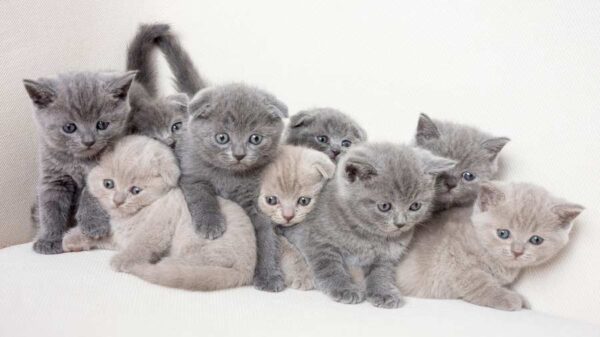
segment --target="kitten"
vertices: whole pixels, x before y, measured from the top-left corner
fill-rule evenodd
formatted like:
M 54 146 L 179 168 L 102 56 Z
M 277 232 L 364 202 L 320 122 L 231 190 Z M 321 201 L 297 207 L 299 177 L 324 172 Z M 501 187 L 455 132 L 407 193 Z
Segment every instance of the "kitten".
M 484 182 L 481 186 L 478 198 L 473 207 L 456 208 L 439 214 L 432 220 L 417 229 L 409 250 L 398 269 L 398 286 L 407 295 L 434 298 L 462 299 L 473 304 L 505 310 L 517 310 L 529 306 L 522 296 L 507 287 L 514 282 L 523 268 L 539 265 L 553 257 L 567 244 L 573 221 L 584 208 L 550 195 L 545 189 L 530 184 L 516 183 Z
M 341 155 L 348 151 L 351 146 L 365 142 L 367 139 L 366 131 L 361 127 L 349 116 L 337 110 L 329 108 L 318 108 L 305 111 L 301 111 L 291 117 L 286 132 L 285 142 L 288 144 L 306 146 L 320 151 L 328 155 L 334 162 L 338 161 Z
M 285 145 L 280 148 L 280 152 L 276 159 L 265 169 L 261 183 L 260 192 L 258 203 L 260 210 L 270 218 L 273 224 L 283 227 L 293 226 L 301 223 L 319 201 L 319 194 L 326 181 L 333 177 L 335 166 L 326 155 L 318 151 L 303 147 Z M 281 266 L 285 276 L 286 285 L 294 288 L 307 290 L 314 288 L 312 275 L 304 258 L 297 249 L 284 236 L 279 236 L 281 252 Z
M 283 231 L 287 238 L 299 248 L 314 273 L 316 287 L 337 301 L 345 303 L 360 303 L 366 298 L 376 307 L 395 308 L 401 305 L 401 294 L 395 283 L 395 266 L 404 252 L 413 235 L 413 227 L 429 218 L 435 193 L 435 176 L 455 166 L 453 161 L 435 156 L 425 150 L 402 145 L 383 143 L 367 143 L 350 150 L 341 160 L 337 168 L 336 176 L 325 187 L 314 210 L 307 215 L 301 226 L 295 226 Z M 366 290 L 354 282 L 349 270 L 352 266 L 362 268 L 365 275 Z
M 97 247 L 120 250 L 110 261 L 115 270 L 133 274 L 150 282 L 166 286 L 194 290 L 214 290 L 251 284 L 256 262 L 256 244 L 252 224 L 241 207 L 232 202 L 219 198 L 218 202 L 229 228 L 219 240 L 202 239 L 195 232 L 183 193 L 177 185 L 180 173 L 175 156 L 166 145 L 143 136 L 128 136 L 117 144 L 113 152 L 108 153 L 101 158 L 99 165 L 90 171 L 87 180 L 90 191 L 99 201 L 111 217 L 111 234 L 108 238 L 97 240 L 84 236 L 78 228 L 69 231 L 64 239 L 64 250 L 69 251 L 89 249 Z
M 437 184 L 438 192 L 436 209 L 446 209 L 453 206 L 464 206 L 471 205 L 476 198 L 480 182 L 494 179 L 498 169 L 497 159 L 499 153 L 509 140 L 505 137 L 495 137 L 471 127 L 459 124 L 434 120 L 421 113 L 418 124 L 415 140 L 417 146 L 428 150 L 437 155 L 459 161 L 454 169 L 439 176 Z
M 40 178 L 37 189 L 36 214 L 32 219 L 39 222 L 39 232 L 33 247 L 36 252 L 44 254 L 62 253 L 62 239 L 64 232 L 78 223 L 79 215 L 95 211 L 86 206 L 85 176 L 100 154 L 125 133 L 130 110 L 128 99 L 128 92 L 136 72 L 116 73 L 101 73 L 79 72 L 58 75 L 54 78 L 43 78 L 36 80 L 24 80 L 25 88 L 35 107 L 34 115 L 40 135 Z M 90 226 L 84 224 L 83 231 L 93 236 Z
M 272 95 L 256 88 L 241 84 L 229 84 L 205 89 L 196 94 L 188 106 L 191 118 L 181 144 L 176 149 L 182 168 L 181 186 L 188 204 L 195 228 L 204 237 L 214 239 L 220 237 L 226 228 L 216 196 L 232 200 L 242 206 L 249 216 L 256 230 L 258 257 L 254 281 L 256 288 L 269 291 L 279 291 L 285 288 L 284 280 L 279 264 L 279 248 L 272 224 L 266 216 L 259 211 L 257 205 L 260 180 L 264 167 L 273 160 L 277 153 L 283 126 L 282 118 L 287 117 L 287 107 Z

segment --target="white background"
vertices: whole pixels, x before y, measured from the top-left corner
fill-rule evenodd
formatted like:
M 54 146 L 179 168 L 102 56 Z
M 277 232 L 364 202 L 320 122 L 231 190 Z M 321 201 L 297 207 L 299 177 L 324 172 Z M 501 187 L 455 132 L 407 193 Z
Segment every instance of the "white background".
M 502 153 L 504 179 L 542 184 L 556 194 L 588 207 L 577 221 L 570 248 L 550 265 L 526 273 L 518 286 L 538 310 L 600 324 L 600 211 L 600 170 L 600 1 L 585 1 L 419 2 L 383 1 L 193 1 L 26 1 L 4 0 L 0 2 L 0 247 L 29 239 L 28 216 L 36 178 L 36 141 L 31 105 L 20 80 L 75 70 L 124 69 L 126 45 L 140 22 L 164 21 L 172 23 L 204 76 L 212 83 L 240 81 L 256 84 L 277 94 L 294 111 L 315 106 L 333 106 L 353 115 L 367 130 L 372 140 L 410 141 L 420 111 L 433 117 L 464 122 L 512 140 Z

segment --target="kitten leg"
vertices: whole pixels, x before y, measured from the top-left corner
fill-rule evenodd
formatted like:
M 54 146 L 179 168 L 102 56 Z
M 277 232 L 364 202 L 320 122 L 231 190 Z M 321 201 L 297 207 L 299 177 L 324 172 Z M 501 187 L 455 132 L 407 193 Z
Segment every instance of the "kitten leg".
M 81 232 L 92 239 L 99 239 L 108 236 L 110 232 L 110 218 L 108 214 L 101 206 L 98 200 L 90 193 L 88 188 L 84 187 L 81 193 L 79 204 L 76 216 L 77 225 L 81 228 Z
M 303 290 L 309 290 L 314 288 L 314 283 L 312 273 L 302 254 L 298 250 L 295 246 L 290 243 L 285 237 L 278 237 L 280 241 L 281 253 L 281 266 L 285 276 L 285 285 L 293 288 Z
M 396 285 L 395 275 L 395 271 L 393 263 L 377 263 L 372 265 L 368 271 L 365 271 L 366 277 L 367 300 L 377 307 L 386 308 L 397 308 L 403 304 L 401 292 Z
M 192 219 L 193 224 L 197 232 L 204 237 L 212 240 L 221 237 L 226 229 L 225 221 L 219 206 L 214 188 L 209 182 L 200 181 L 196 181 L 191 178 L 186 176 L 181 177 L 180 185 L 187 203 Z
M 513 311 L 522 309 L 525 305 L 522 296 L 516 292 L 508 289 L 499 284 L 492 276 L 480 270 L 467 270 L 455 276 L 453 283 L 455 289 L 458 293 L 460 298 L 470 303 L 502 310 Z
M 74 180 L 68 176 L 61 179 L 45 183 L 41 187 L 38 199 L 40 229 L 38 237 L 32 248 L 38 253 L 45 254 L 55 254 L 63 252 L 62 245 L 62 238 L 64 234 L 70 226 L 70 220 L 75 197 L 77 190 L 77 186 Z
M 254 278 L 254 287 L 260 290 L 274 292 L 278 292 L 285 289 L 285 282 L 283 273 L 280 266 L 280 257 L 279 240 L 275 234 L 273 226 L 270 220 L 261 213 L 255 212 L 251 212 L 250 217 L 255 229 L 257 245 L 257 261 Z
M 77 252 L 89 250 L 97 248 L 104 249 L 114 249 L 110 236 L 103 238 L 99 239 L 95 239 L 91 238 L 83 233 L 81 227 L 78 226 L 71 229 L 64 235 L 62 243 L 64 252 Z

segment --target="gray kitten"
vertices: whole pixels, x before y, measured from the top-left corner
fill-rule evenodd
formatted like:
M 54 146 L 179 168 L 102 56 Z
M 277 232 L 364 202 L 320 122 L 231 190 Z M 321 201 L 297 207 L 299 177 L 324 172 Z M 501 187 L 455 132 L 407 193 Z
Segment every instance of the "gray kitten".
M 38 220 L 40 229 L 33 247 L 36 252 L 46 254 L 62 253 L 62 235 L 77 223 L 78 219 L 88 211 L 85 200 L 80 199 L 85 183 L 85 176 L 100 154 L 125 134 L 130 110 L 128 99 L 128 92 L 136 72 L 116 73 L 102 73 L 80 72 L 59 75 L 54 78 L 42 78 L 35 81 L 24 79 L 24 85 L 35 107 L 35 117 L 40 133 L 40 178 L 37 189 L 37 215 L 34 220 Z M 84 225 L 83 232 L 92 236 L 96 236 L 91 227 Z M 93 218 L 88 219 L 93 222 Z
M 434 120 L 421 113 L 419 120 L 415 137 L 416 145 L 426 149 L 437 155 L 459 161 L 454 169 L 439 176 L 437 184 L 438 192 L 436 209 L 444 209 L 454 206 L 470 205 L 476 198 L 480 182 L 495 178 L 498 168 L 497 158 L 499 153 L 509 140 L 509 138 L 492 136 L 475 128 L 455 123 Z
M 258 289 L 270 291 L 280 291 L 285 287 L 283 275 L 280 267 L 278 241 L 275 236 L 273 227 L 268 217 L 260 212 L 257 205 L 260 185 L 260 178 L 264 167 L 274 159 L 277 154 L 283 127 L 282 118 L 287 117 L 287 107 L 272 95 L 264 91 L 242 84 L 232 84 L 208 88 L 197 93 L 190 103 L 189 108 L 191 117 L 181 145 L 175 148 L 181 163 L 182 175 L 180 184 L 189 207 L 194 226 L 200 234 L 211 239 L 219 238 L 225 231 L 225 223 L 217 202 L 217 196 L 232 200 L 244 208 L 254 225 L 256 232 L 258 257 L 254 281 L 255 285 Z
M 337 301 L 345 303 L 359 303 L 366 299 L 377 307 L 394 308 L 401 305 L 401 294 L 396 285 L 395 267 L 412 238 L 414 226 L 429 219 L 435 194 L 435 176 L 452 168 L 456 163 L 451 160 L 435 156 L 426 150 L 407 146 L 384 143 L 367 143 L 352 149 L 342 158 L 337 168 L 336 176 L 326 185 L 314 210 L 308 214 L 302 224 L 284 230 L 284 234 L 296 245 L 305 257 L 314 274 L 316 287 Z M 362 268 L 365 275 L 366 290 L 355 283 L 349 271 L 350 267 Z
M 437 214 L 435 218 L 418 228 L 407 254 L 400 264 L 398 270 L 400 288 L 406 295 L 433 298 L 461 299 L 475 304 L 505 310 L 518 310 L 529 305 L 522 296 L 509 288 L 524 268 L 541 264 L 554 256 L 567 244 L 573 221 L 584 208 L 553 196 L 544 189 L 531 184 L 515 183 L 485 182 L 481 186 L 478 198 L 474 207 L 455 208 Z
M 291 117 L 289 125 L 286 132 L 285 143 L 295 145 L 306 146 L 323 152 L 329 156 L 334 162 L 338 161 L 340 155 L 348 151 L 351 146 L 365 142 L 367 139 L 366 131 L 347 115 L 337 110 L 329 108 L 318 108 L 305 111 L 301 111 Z

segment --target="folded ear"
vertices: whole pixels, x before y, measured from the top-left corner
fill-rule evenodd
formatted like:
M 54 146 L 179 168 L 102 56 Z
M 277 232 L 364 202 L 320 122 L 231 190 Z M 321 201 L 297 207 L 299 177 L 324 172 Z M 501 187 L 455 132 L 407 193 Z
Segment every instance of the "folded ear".
M 173 94 L 166 97 L 166 100 L 176 107 L 177 110 L 182 113 L 187 115 L 188 111 L 189 99 L 187 95 L 182 93 L 176 93 L 178 94 Z
M 290 126 L 293 128 L 301 127 L 306 126 L 310 124 L 314 121 L 315 117 L 307 111 L 301 111 L 291 116 L 290 121 Z
M 418 148 L 414 148 L 418 156 L 420 157 L 423 164 L 424 173 L 435 176 L 448 171 L 454 168 L 457 163 L 456 161 L 447 158 L 434 155 L 430 151 L 423 149 Z
M 484 149 L 488 151 L 491 157 L 491 160 L 495 159 L 499 153 L 503 148 L 510 140 L 509 138 L 505 137 L 499 137 L 495 138 L 492 138 L 485 141 L 481 144 Z
M 188 105 L 188 111 L 190 115 L 194 118 L 207 118 L 213 110 L 214 90 L 213 88 L 207 88 L 198 92 L 191 100 Z
M 562 226 L 569 227 L 571 222 L 584 210 L 584 207 L 580 205 L 571 203 L 563 203 L 555 205 L 551 208 L 552 212 L 558 216 Z
M 288 118 L 288 109 L 286 105 L 281 101 L 274 96 L 270 94 L 266 94 L 266 100 L 265 102 L 269 111 L 272 115 L 274 117 L 278 119 Z
M 423 113 L 421 113 L 419 119 L 417 128 L 416 137 L 417 144 L 422 144 L 426 140 L 432 139 L 436 139 L 440 137 L 440 133 L 438 128 L 435 123 L 430 117 Z
M 478 195 L 476 203 L 480 211 L 485 212 L 490 208 L 495 206 L 499 204 L 505 200 L 505 195 L 499 186 L 491 182 L 482 182 L 480 185 L 480 189 Z
M 50 85 L 42 83 L 27 79 L 24 79 L 23 82 L 26 90 L 29 96 L 34 104 L 37 108 L 44 108 L 50 105 L 56 98 L 56 93 Z
M 107 88 L 110 94 L 117 99 L 121 100 L 125 100 L 128 96 L 129 90 L 138 71 L 133 71 L 128 71 L 123 74 L 118 76 L 114 79 L 109 82 Z
M 345 177 L 348 181 L 352 183 L 357 180 L 364 181 L 370 180 L 370 179 L 378 174 L 377 170 L 373 166 L 367 162 L 359 158 L 348 158 L 343 164 Z
M 322 153 L 315 150 L 314 149 L 315 153 L 311 156 L 313 157 L 313 162 L 312 166 L 318 171 L 325 180 L 329 180 L 333 177 L 335 172 L 336 166 L 329 157 Z

